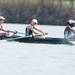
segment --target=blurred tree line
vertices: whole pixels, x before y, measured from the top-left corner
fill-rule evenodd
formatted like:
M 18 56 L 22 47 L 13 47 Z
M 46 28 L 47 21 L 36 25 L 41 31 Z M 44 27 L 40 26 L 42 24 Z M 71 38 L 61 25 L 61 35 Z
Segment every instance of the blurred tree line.
M 0 15 L 4 16 L 4 18 L 5 16 L 7 21 L 5 22 L 12 23 L 28 23 L 30 22 L 32 18 L 34 18 L 38 19 L 40 24 L 44 24 L 55 25 L 65 25 L 67 20 L 70 19 L 75 19 L 75 0 L 0 0 Z

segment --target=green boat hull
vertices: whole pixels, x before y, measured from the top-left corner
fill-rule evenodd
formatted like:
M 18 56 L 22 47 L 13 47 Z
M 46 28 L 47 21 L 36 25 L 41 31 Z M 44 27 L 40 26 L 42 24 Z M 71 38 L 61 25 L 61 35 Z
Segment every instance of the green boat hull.
M 43 38 L 39 38 L 27 37 L 19 37 L 21 38 L 15 38 L 10 40 L 12 41 L 16 41 L 26 43 L 39 43 L 40 44 L 42 43 L 45 44 L 43 43 L 48 44 L 71 44 L 69 41 L 63 38 L 59 38 L 47 37 L 45 39 Z
M 0 40 L 15 41 L 17 42 L 28 43 L 33 43 L 46 44 L 68 44 L 72 45 L 72 43 L 67 40 L 63 38 L 55 38 L 51 37 L 41 38 L 27 37 L 23 37 L 15 35 L 10 37 L 0 36 Z

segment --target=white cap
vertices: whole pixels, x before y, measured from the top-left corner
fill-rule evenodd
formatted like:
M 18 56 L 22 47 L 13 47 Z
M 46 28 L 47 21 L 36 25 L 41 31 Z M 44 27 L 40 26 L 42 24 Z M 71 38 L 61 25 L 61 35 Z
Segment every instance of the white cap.
M 33 22 L 37 24 L 38 23 L 37 19 L 32 19 L 32 23 Z
M 2 16 L 0 16 L 0 20 L 4 20 L 6 19 Z
M 68 20 L 68 22 L 66 23 L 71 24 L 75 24 L 75 21 L 73 20 Z

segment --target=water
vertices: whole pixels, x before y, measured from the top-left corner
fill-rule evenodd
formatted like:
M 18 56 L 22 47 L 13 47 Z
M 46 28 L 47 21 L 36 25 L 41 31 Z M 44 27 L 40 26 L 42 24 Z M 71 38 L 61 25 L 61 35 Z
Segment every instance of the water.
M 58 44 L 56 45 L 50 44 L 34 44 L 24 43 L 14 42 L 10 42 L 3 40 L 4 41 L 0 41 L 0 75 L 75 75 L 75 46 L 66 45 L 60 44 L 62 45 Z M 45 30 L 49 32 L 49 36 L 56 37 L 63 37 L 63 31 L 65 27 L 60 27 L 56 26 L 58 27 L 48 26 L 39 26 L 41 27 Z M 19 26 L 21 25 L 17 26 L 18 28 L 14 25 L 11 27 L 12 26 L 8 26 L 9 29 L 10 27 L 13 31 L 13 27 L 15 26 L 15 27 L 14 31 L 16 29 L 22 31 L 24 30 L 24 25 L 23 27 Z

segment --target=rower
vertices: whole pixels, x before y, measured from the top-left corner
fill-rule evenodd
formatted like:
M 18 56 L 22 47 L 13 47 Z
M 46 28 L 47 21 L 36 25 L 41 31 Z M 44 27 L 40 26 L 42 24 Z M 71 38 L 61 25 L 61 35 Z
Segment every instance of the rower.
M 0 36 L 7 36 L 8 34 L 8 33 L 3 31 L 4 29 L 3 24 L 5 20 L 6 19 L 2 16 L 0 16 Z
M 13 35 L 13 34 L 14 33 L 8 30 L 5 30 L 4 28 L 4 24 L 5 18 L 2 16 L 0 16 L 0 36 L 8 37 L 12 35 Z M 11 35 L 8 34 L 11 33 L 13 33 Z
M 73 20 L 68 20 L 67 22 L 67 26 L 64 31 L 64 38 L 68 39 L 71 38 L 75 38 L 75 21 Z
M 27 26 L 25 32 L 26 32 L 26 36 L 34 36 L 32 37 L 37 36 L 37 37 L 40 36 L 41 37 L 48 34 L 49 33 L 47 33 L 43 31 L 37 27 L 38 22 L 37 19 L 32 19 L 31 23 Z

